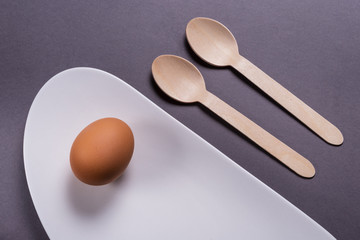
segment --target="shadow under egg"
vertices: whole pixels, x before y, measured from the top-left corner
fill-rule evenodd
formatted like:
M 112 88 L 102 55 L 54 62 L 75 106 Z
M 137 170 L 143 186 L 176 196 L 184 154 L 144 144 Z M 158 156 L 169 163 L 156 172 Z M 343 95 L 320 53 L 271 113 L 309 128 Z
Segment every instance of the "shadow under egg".
M 77 179 L 72 173 L 69 174 L 67 186 L 67 193 L 70 204 L 77 213 L 86 216 L 95 216 L 102 213 L 104 211 L 111 205 L 115 198 L 116 192 L 121 191 L 121 187 L 126 177 L 125 173 L 121 176 L 112 182 L 108 184 L 99 186 L 94 186 L 86 184 Z

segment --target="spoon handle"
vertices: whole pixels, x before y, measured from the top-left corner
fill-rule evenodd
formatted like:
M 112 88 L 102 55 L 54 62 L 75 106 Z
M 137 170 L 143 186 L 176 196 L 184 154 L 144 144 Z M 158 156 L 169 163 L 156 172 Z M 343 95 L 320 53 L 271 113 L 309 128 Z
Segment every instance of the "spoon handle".
M 302 156 L 282 142 L 252 121 L 236 110 L 210 92 L 206 91 L 205 93 L 199 101 L 201 103 L 226 121 L 250 139 L 299 175 L 306 178 L 312 178 L 315 174 L 315 170 L 311 162 Z
M 252 63 L 240 55 L 231 65 L 253 83 L 277 102 L 301 121 L 324 140 L 333 145 L 339 145 L 343 143 L 343 136 L 339 129 L 311 108 L 285 88 L 278 83 L 273 79 Z

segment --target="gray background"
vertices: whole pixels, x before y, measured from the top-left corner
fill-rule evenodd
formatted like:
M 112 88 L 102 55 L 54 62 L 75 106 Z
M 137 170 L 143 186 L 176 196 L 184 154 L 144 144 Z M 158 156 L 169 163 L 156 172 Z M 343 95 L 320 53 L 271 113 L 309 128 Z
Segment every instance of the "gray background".
M 217 148 L 303 211 L 339 239 L 360 239 L 359 140 L 360 109 L 359 105 L 360 75 L 360 4 L 358 0 L 281 1 L 277 0 L 219 1 L 168 1 L 162 0 L 140 1 L 100 1 L 89 0 L 55 1 L 41 0 L 23 1 L 1 0 L 0 5 L 0 196 L 0 239 L 47 239 L 46 234 L 37 216 L 27 186 L 23 163 L 22 146 L 24 128 L 28 111 L 35 96 L 45 82 L 57 73 L 71 67 L 85 66 L 98 68 L 109 72 L 121 78 Z M 210 112 L 196 104 L 188 105 L 177 104 L 159 91 L 151 76 L 151 63 L 156 56 L 167 53 L 182 56 L 193 62 L 203 74 L 208 89 L 313 162 L 318 174 L 311 180 L 298 177 Z M 223 23 L 232 31 L 238 42 L 240 53 L 259 67 L 338 127 L 343 133 L 346 142 L 340 147 L 328 145 L 232 69 L 228 68 L 213 68 L 204 63 L 192 53 L 185 39 L 185 28 L 188 21 L 197 16 L 211 17 Z

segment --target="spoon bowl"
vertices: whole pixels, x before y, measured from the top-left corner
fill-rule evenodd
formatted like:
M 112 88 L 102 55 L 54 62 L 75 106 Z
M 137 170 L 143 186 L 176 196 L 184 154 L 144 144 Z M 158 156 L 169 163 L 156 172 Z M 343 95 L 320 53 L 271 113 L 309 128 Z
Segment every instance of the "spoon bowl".
M 168 95 L 174 99 L 181 102 L 188 103 L 199 101 L 204 92 L 206 92 L 205 83 L 203 77 L 197 68 L 193 64 L 186 60 L 177 56 L 171 55 L 161 55 L 154 60 L 152 66 L 152 72 L 155 80 L 158 86 Z
M 186 31 L 186 36 L 191 47 L 197 54 L 203 60 L 212 65 L 222 67 L 231 65 L 236 58 L 238 54 L 238 46 L 235 38 L 228 28 L 219 22 L 209 18 L 199 17 L 193 19 L 187 24 Z

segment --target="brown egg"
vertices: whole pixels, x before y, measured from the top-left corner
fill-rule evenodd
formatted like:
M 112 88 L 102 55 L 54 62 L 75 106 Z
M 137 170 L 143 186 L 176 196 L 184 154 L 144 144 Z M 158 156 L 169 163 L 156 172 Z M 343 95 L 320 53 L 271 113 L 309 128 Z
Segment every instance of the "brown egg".
M 129 126 L 121 120 L 116 118 L 102 118 L 90 124 L 81 131 L 73 143 L 70 154 L 70 161 L 71 167 L 76 177 L 83 182 L 92 185 L 103 185 L 115 180 L 117 178 L 122 174 L 130 162 L 134 148 L 134 136 Z

